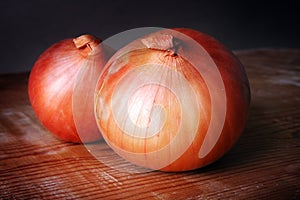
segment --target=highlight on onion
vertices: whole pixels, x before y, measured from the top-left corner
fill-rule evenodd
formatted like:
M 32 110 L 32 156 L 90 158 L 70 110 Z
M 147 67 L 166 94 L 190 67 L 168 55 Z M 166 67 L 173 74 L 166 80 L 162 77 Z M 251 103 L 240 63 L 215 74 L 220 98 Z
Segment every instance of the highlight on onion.
M 250 89 L 246 73 L 242 65 L 236 57 L 219 42 L 210 36 L 195 30 L 183 28 L 169 29 L 157 29 L 149 34 L 140 37 L 117 51 L 106 64 L 97 84 L 95 103 L 95 114 L 98 126 L 105 140 L 112 149 L 123 158 L 136 165 L 154 170 L 171 171 L 183 171 L 196 169 L 207 165 L 217 160 L 232 148 L 244 130 L 250 101 Z M 132 33 L 137 35 L 145 29 L 139 29 Z
M 76 143 L 97 141 L 102 138 L 96 123 L 94 112 L 94 97 L 95 87 L 101 71 L 110 55 L 108 50 L 99 45 L 101 41 L 93 36 L 87 34 L 74 38 L 67 39 L 56 43 L 42 53 L 35 63 L 30 73 L 28 84 L 28 94 L 33 109 L 37 117 L 48 130 L 62 140 Z

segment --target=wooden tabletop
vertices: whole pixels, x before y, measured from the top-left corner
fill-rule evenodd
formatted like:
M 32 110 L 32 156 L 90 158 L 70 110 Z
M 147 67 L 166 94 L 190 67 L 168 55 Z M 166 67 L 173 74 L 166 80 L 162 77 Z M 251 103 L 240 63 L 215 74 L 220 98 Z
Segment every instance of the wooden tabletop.
M 133 166 L 118 157 L 104 142 L 97 144 L 98 151 L 103 155 L 101 159 L 97 159 L 88 152 L 89 148 L 83 145 L 62 142 L 45 130 L 37 120 L 29 103 L 27 93 L 27 84 L 28 74 L 0 75 L 0 199 L 295 199 L 300 199 L 300 50 L 286 49 L 260 49 L 235 52 L 245 66 L 248 74 L 252 92 L 252 98 L 251 109 L 247 126 L 245 131 L 240 139 L 233 149 L 218 161 L 204 168 L 194 171 L 179 173 L 168 173 L 156 171 L 146 172 L 125 171 Z

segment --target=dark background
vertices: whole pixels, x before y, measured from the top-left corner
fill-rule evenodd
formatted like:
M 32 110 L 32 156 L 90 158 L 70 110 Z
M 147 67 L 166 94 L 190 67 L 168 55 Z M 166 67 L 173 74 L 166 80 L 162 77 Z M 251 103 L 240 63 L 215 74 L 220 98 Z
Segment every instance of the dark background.
M 186 27 L 193 28 L 210 35 L 221 41 L 224 45 L 233 50 L 260 48 L 300 48 L 299 16 L 299 10 L 295 3 L 284 1 L 279 2 L 273 1 L 268 2 L 258 1 L 225 1 L 206 0 L 192 1 L 186 0 L 178 1 L 152 1 L 98 0 L 49 0 L 45 1 L 37 0 L 22 1 L 18 0 L 0 1 L 1 10 L 0 15 L 1 32 L 0 43 L 1 47 L 0 74 L 29 71 L 39 55 L 52 44 L 63 39 L 75 37 L 87 32 L 104 40 L 113 35 L 126 30 L 141 27 L 162 27 L 166 28 L 179 27 Z

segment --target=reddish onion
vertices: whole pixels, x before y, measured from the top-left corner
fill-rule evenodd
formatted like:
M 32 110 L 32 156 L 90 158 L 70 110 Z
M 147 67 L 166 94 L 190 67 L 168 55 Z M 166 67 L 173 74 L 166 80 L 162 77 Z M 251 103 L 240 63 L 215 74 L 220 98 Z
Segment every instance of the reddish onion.
M 156 170 L 169 171 L 182 171 L 195 169 L 210 164 L 226 153 L 235 143 L 245 127 L 247 114 L 250 102 L 250 92 L 248 80 L 242 65 L 235 56 L 218 41 L 207 35 L 191 29 L 180 28 L 172 30 L 168 29 L 156 32 L 134 41 L 118 51 L 107 63 L 97 85 L 97 93 L 95 101 L 95 112 L 98 125 L 106 141 L 113 149 L 117 153 L 124 158 L 137 165 Z
M 96 82 L 102 68 L 105 64 L 106 58 L 105 54 L 99 46 L 100 40 L 90 35 L 83 35 L 73 39 L 67 39 L 59 42 L 53 45 L 44 52 L 43 52 L 35 63 L 30 74 L 28 85 L 28 92 L 30 101 L 37 117 L 46 128 L 60 139 L 72 142 L 89 142 L 99 140 L 101 136 L 96 124 L 93 105 L 94 93 Z

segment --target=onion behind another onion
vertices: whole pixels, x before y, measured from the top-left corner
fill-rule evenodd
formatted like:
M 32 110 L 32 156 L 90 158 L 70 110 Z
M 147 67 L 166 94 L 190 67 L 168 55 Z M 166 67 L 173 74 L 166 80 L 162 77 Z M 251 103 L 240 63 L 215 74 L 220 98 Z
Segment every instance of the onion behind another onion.
M 41 55 L 35 63 L 30 75 L 28 85 L 28 92 L 30 101 L 37 117 L 46 128 L 60 139 L 72 142 L 89 142 L 101 139 L 101 135 L 97 127 L 93 111 L 94 109 L 93 103 L 95 86 L 101 71 L 108 57 L 106 53 L 100 45 L 100 40 L 90 35 L 83 35 L 74 39 L 67 39 L 59 42 L 53 45 L 44 52 Z

